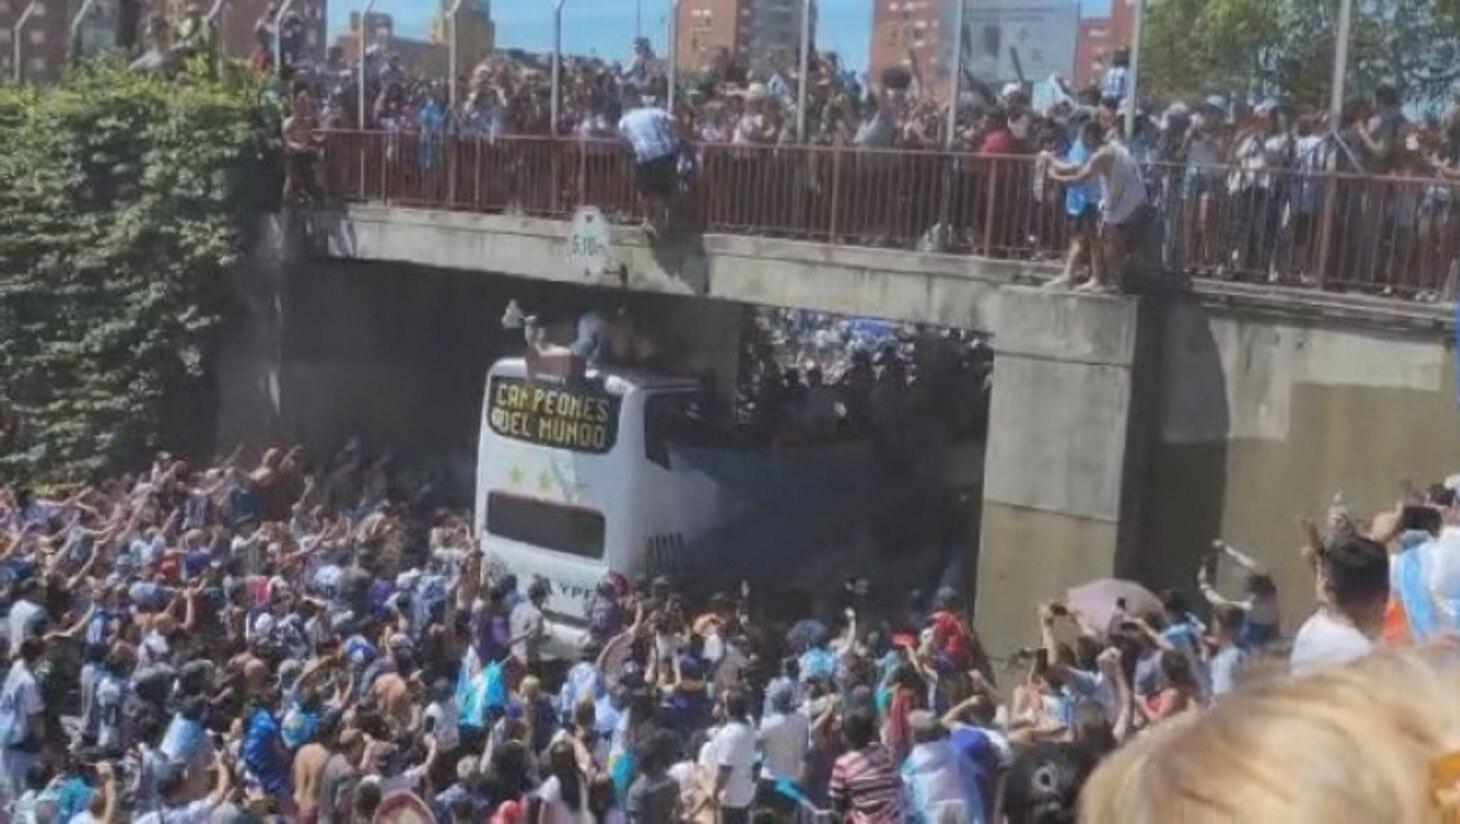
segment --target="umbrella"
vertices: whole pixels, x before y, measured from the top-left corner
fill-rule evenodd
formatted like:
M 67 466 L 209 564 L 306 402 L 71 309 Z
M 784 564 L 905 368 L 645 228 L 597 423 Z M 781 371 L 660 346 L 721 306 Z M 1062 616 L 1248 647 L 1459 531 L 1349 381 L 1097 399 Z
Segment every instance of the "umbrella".
M 1124 600 L 1125 612 L 1132 615 L 1139 615 L 1163 609 L 1160 600 L 1146 588 L 1134 582 L 1106 577 L 1067 590 L 1064 603 L 1073 612 L 1077 613 L 1088 629 L 1102 633 L 1108 631 L 1119 610 L 1118 602 Z

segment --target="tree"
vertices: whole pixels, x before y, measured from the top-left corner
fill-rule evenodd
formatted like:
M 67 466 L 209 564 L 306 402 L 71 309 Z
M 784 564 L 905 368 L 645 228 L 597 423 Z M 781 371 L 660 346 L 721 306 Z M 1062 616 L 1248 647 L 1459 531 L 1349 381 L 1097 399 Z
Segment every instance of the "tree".
M 82 67 L 49 91 L 0 86 L 0 303 L 0 396 L 7 397 L 24 424 L 0 445 L 0 477 L 68 478 L 138 461 L 158 447 L 193 448 L 205 442 L 212 422 L 210 367 L 216 329 L 226 298 L 222 277 L 241 255 L 246 216 L 268 205 L 273 180 L 259 171 L 276 151 L 277 119 L 254 81 L 240 77 L 218 80 L 186 75 L 174 81 L 105 64 Z
M 1158 100 L 1217 93 L 1235 99 L 1275 98 L 1298 106 L 1325 107 L 1330 92 L 1339 0 L 1152 0 L 1148 11 L 1142 84 Z M 1396 84 L 1412 102 L 1424 104 L 1440 100 L 1460 77 L 1460 0 L 1356 0 L 1350 43 L 1347 91 L 1353 96 L 1370 92 L 1381 83 Z

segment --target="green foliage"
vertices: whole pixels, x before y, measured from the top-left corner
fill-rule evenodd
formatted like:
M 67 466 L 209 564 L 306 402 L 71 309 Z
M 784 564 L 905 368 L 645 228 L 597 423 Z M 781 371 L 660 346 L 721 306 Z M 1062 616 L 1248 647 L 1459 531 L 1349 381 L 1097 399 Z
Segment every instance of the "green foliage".
M 271 177 L 261 173 L 277 148 L 277 115 L 254 80 L 235 75 L 218 81 L 188 74 L 175 79 L 132 73 L 114 64 L 95 64 L 71 72 L 60 85 L 44 90 L 0 85 L 0 396 L 7 396 L 24 420 L 19 434 L 0 443 L 0 478 L 68 479 L 137 460 L 156 448 L 197 446 L 210 422 L 211 353 L 226 293 L 224 277 L 241 255 L 247 216 L 269 204 Z
M 1237 99 L 1271 97 L 1301 106 L 1325 107 L 1329 97 L 1338 17 L 1338 0 L 1148 0 L 1141 83 L 1155 96 L 1166 98 L 1217 93 Z M 1441 99 L 1460 78 L 1460 0 L 1388 0 L 1378 3 L 1356 0 L 1350 42 L 1349 68 L 1346 83 L 1350 97 L 1370 92 L 1381 83 L 1396 84 L 1412 102 L 1431 103 Z

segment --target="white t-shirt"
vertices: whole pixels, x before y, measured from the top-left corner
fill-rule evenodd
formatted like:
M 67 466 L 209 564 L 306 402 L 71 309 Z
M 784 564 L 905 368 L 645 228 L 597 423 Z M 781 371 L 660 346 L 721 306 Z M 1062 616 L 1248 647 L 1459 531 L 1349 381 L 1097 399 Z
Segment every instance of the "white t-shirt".
M 675 153 L 677 149 L 677 141 L 674 136 L 672 119 L 665 110 L 655 107 L 646 107 L 633 110 L 623 116 L 618 125 L 619 130 L 632 146 L 638 163 L 650 162 Z
M 30 601 L 22 599 L 13 604 L 8 615 L 8 633 L 9 647 L 11 655 L 17 655 L 21 643 L 28 638 L 35 637 L 45 615 L 45 610 L 40 606 Z
M 770 779 L 797 780 L 809 743 L 809 719 L 798 710 L 785 714 L 776 713 L 765 716 L 762 720 L 758 737 L 763 757 L 761 776 Z
M 455 750 L 459 743 L 458 714 L 454 699 L 443 702 L 438 701 L 430 704 L 424 714 L 425 718 L 430 720 L 432 730 L 438 746 L 438 750 L 444 753 Z
M 1318 609 L 1300 628 L 1294 640 L 1290 661 L 1291 672 L 1298 675 L 1310 673 L 1323 667 L 1343 664 L 1361 658 L 1375 648 L 1373 642 L 1350 623 L 1340 617 L 1335 617 L 1326 609 Z
M 0 692 L 0 746 L 14 746 L 23 743 L 30 732 L 31 717 L 39 715 L 44 711 L 44 702 L 34 676 L 22 660 L 17 660 L 10 669 Z
M 742 721 L 733 721 L 724 725 L 715 735 L 711 742 L 713 753 L 713 762 L 716 768 L 731 768 L 724 792 L 724 805 L 734 809 L 747 808 L 753 803 L 756 791 L 753 769 L 756 754 L 755 735 L 747 724 Z

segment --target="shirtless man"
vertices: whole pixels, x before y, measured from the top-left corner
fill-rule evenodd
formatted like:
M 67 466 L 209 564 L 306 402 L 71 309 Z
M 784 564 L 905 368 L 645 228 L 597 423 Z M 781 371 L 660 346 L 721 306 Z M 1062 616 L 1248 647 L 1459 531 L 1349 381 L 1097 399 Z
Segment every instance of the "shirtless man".
M 372 691 L 376 706 L 396 733 L 403 733 L 411 728 L 413 720 L 414 701 L 410 683 L 397 672 L 388 672 L 377 677 L 372 687 Z
M 322 795 L 325 766 L 332 756 L 332 748 L 336 745 L 338 719 L 334 713 L 327 713 L 320 719 L 315 738 L 299 749 L 294 758 L 292 770 L 295 803 L 300 824 L 314 824 L 318 820 L 320 801 Z

